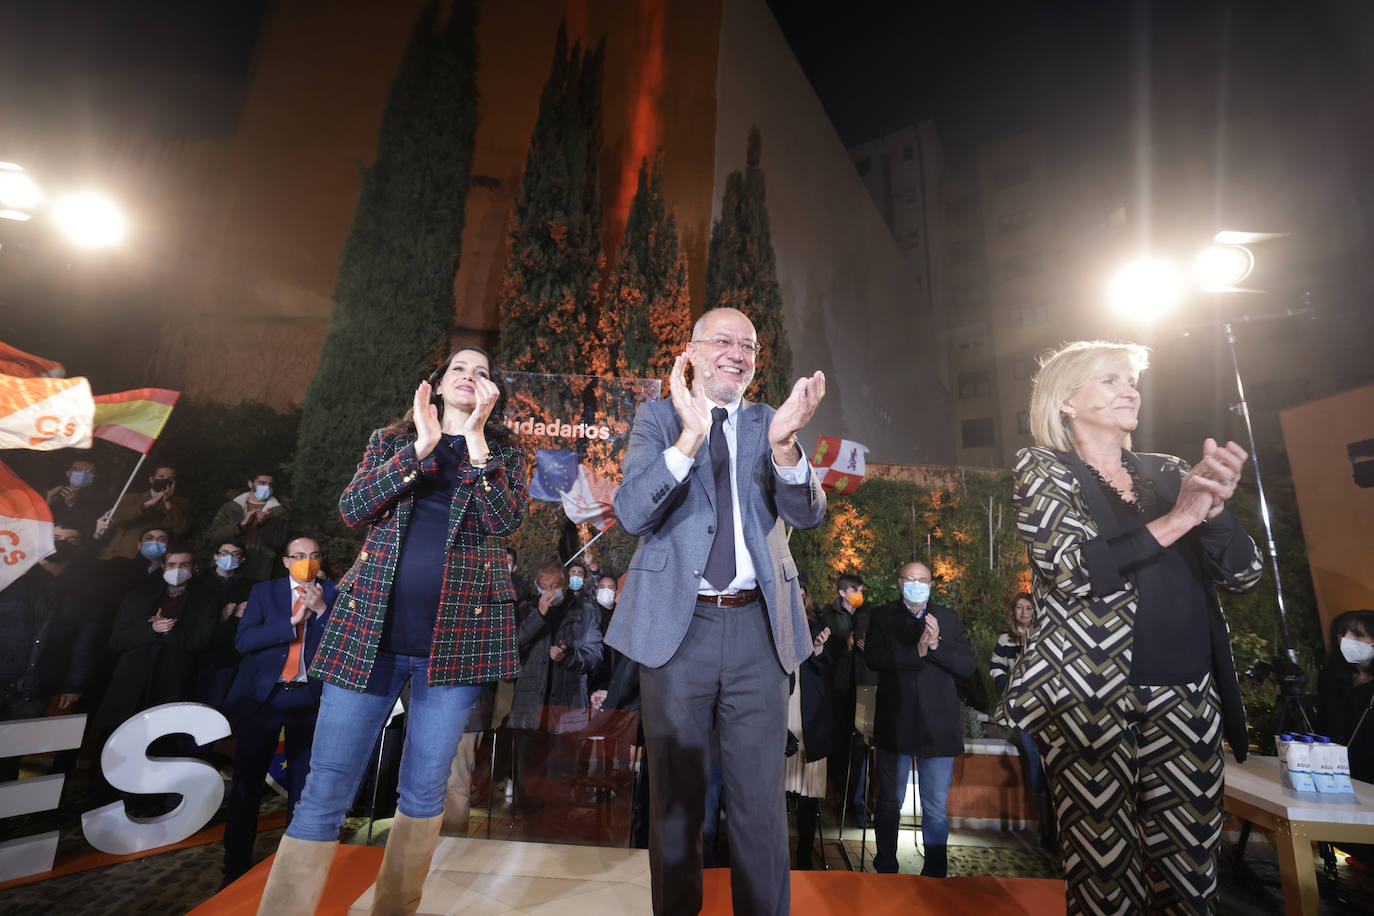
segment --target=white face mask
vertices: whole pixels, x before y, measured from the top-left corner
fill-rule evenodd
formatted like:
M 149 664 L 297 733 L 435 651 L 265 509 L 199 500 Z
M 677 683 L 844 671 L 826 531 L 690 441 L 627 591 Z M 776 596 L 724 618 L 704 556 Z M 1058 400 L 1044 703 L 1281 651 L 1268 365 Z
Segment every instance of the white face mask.
M 597 589 L 596 595 L 596 599 L 601 606 L 607 609 L 611 609 L 615 603 L 615 589 L 608 587 Z
M 191 578 L 192 574 L 191 570 L 182 568 L 168 569 L 164 571 L 163 578 L 168 584 L 174 587 L 180 586 L 184 584 Z
M 255 500 L 262 501 L 267 501 L 272 495 L 272 487 L 269 485 L 258 485 L 253 488 L 253 494 Z
M 1374 659 L 1374 645 L 1344 635 L 1340 641 L 1341 652 L 1346 661 L 1352 664 L 1361 664 Z

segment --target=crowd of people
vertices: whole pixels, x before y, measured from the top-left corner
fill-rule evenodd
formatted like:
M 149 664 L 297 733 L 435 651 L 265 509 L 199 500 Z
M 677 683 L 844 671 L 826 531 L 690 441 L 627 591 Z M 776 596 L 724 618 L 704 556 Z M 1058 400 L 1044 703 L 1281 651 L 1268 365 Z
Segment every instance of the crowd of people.
M 875 870 L 895 873 L 899 814 L 914 772 L 920 801 L 924 876 L 949 873 L 947 798 L 965 739 L 958 684 L 978 667 L 958 610 L 939 603 L 931 567 L 917 557 L 890 574 L 897 599 L 874 608 L 857 573 L 839 575 L 831 603 L 818 606 L 788 549 L 785 528 L 819 525 L 827 499 L 795 438 L 824 396 L 824 375 L 803 377 L 778 409 L 743 400 L 759 349 L 751 322 L 732 308 L 704 314 L 671 372 L 669 398 L 639 407 L 615 499 L 617 521 L 641 540 L 623 575 L 580 559 L 540 567 L 528 583 L 507 540 L 525 515 L 529 465 L 504 420 L 508 386 L 485 350 L 460 347 L 421 383 L 407 412 L 375 432 L 339 505 L 343 522 L 364 532 L 363 549 L 341 577 L 327 571 L 318 539 L 296 528 L 269 472 L 251 473 L 203 532 L 191 531 L 192 507 L 177 494 L 178 468 L 161 465 L 107 513 L 90 496 L 99 468 L 78 459 L 50 492 L 56 551 L 0 594 L 0 720 L 77 710 L 91 714 L 87 743 L 94 748 L 132 714 L 160 703 L 196 699 L 232 717 L 234 744 L 224 860 L 226 883 L 249 868 L 264 778 L 284 732 L 288 820 L 259 912 L 313 912 L 348 811 L 399 695 L 408 690 L 395 815 L 376 887 L 375 912 L 413 912 L 440 830 L 465 832 L 478 736 L 500 722 L 513 734 L 512 812 L 530 815 L 544 807 L 530 771 L 545 785 L 572 782 L 577 752 L 549 750 L 563 736 L 587 732 L 606 710 L 639 709 L 648 798 L 643 806 L 655 912 L 697 912 L 721 822 L 729 838 L 736 911 L 782 913 L 789 907 L 787 801 L 797 813 L 796 866 L 809 868 L 823 803 L 876 834 Z M 1077 342 L 1049 356 L 1036 377 L 1029 418 L 1037 445 L 1020 453 L 1015 470 L 1017 519 L 1031 563 L 1032 591 L 1014 595 L 987 669 L 1001 696 L 995 713 L 1021 751 L 1045 846 L 1062 854 L 1070 912 L 1208 907 L 1215 901 L 1224 733 L 1239 760 L 1249 746 L 1218 588 L 1253 588 L 1263 570 L 1258 549 L 1227 508 L 1248 457 L 1238 446 L 1205 441 L 1199 463 L 1130 451 L 1147 353 L 1135 345 Z M 1373 777 L 1374 612 L 1341 615 L 1320 689 L 1324 731 L 1350 744 L 1353 776 Z M 871 737 L 855 725 L 860 695 L 875 695 Z

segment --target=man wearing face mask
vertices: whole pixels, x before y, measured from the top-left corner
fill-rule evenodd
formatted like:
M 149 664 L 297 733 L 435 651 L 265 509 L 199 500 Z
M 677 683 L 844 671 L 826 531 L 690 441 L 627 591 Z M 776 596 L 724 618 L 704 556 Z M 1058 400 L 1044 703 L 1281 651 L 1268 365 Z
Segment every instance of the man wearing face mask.
M 227 712 L 225 699 L 237 671 L 241 657 L 234 645 L 239 623 L 245 611 L 250 591 L 257 581 L 243 574 L 245 551 L 239 542 L 227 541 L 220 544 L 213 555 L 214 565 L 200 576 L 199 587 L 192 591 L 198 609 L 205 604 L 205 612 L 216 621 L 209 645 L 198 661 L 196 696 L 198 701 Z
M 926 852 L 921 875 L 943 878 L 947 873 L 948 820 L 945 806 L 956 757 L 964 753 L 963 732 L 955 679 L 971 675 L 976 664 L 958 613 L 931 601 L 931 572 L 925 564 L 913 561 L 900 569 L 898 583 L 902 598 L 873 610 L 866 638 L 865 655 L 868 665 L 879 674 L 874 740 L 877 750 L 878 805 L 875 819 L 877 846 L 874 862 L 875 871 L 895 874 L 898 817 L 915 760 L 922 812 L 922 836 Z
M 81 530 L 61 517 L 53 524 L 54 551 L 0 593 L 0 720 L 41 717 L 51 696 L 60 696 L 59 709 L 68 710 L 86 690 L 95 648 L 92 644 L 93 627 L 87 625 L 90 600 L 87 577 L 72 572 L 82 540 Z
M 47 491 L 45 498 L 55 515 L 59 514 L 69 523 L 80 530 L 86 539 L 93 533 L 95 521 L 101 510 L 91 489 L 96 479 L 95 465 L 89 460 L 75 460 L 65 472 L 66 482 Z
M 106 543 L 100 558 L 109 559 L 134 556 L 139 547 L 139 533 L 154 526 L 164 530 L 176 539 L 185 539 L 190 532 L 191 508 L 187 498 L 175 495 L 178 471 L 172 466 L 158 466 L 148 480 L 148 490 L 127 492 L 114 509 L 97 519 L 94 535 Z
M 207 648 L 214 625 L 213 611 L 192 601 L 193 552 L 189 545 L 173 544 L 162 558 L 162 575 L 132 589 L 123 599 L 110 635 L 109 647 L 118 654 L 111 682 L 93 724 L 107 733 L 138 711 L 168 702 L 189 701 L 193 696 L 194 661 Z
M 279 733 L 285 728 L 289 823 L 310 769 L 311 749 L 323 682 L 306 676 L 337 594 L 333 582 L 318 579 L 322 555 L 317 541 L 303 537 L 291 540 L 279 562 L 288 575 L 254 585 L 237 628 L 236 648 L 244 656 L 225 703 L 235 715 L 234 776 L 230 792 L 224 839 L 224 885 L 235 880 L 250 868 L 264 778 L 276 750 Z
M 541 756 L 532 746 L 535 731 L 545 724 L 548 732 L 559 733 L 571 724 L 566 719 L 580 709 L 584 725 L 589 701 L 587 679 L 601 661 L 603 646 L 598 616 L 591 601 L 567 589 L 563 568 L 553 563 L 540 568 L 535 580 L 538 599 L 516 608 L 517 626 L 516 636 L 521 665 L 507 726 L 516 730 L 515 812 L 529 815 L 543 807 L 543 800 L 529 793 L 528 762 Z
M 854 573 L 841 574 L 836 583 L 837 597 L 825 612 L 824 619 L 832 634 L 825 647 L 825 655 L 831 671 L 837 734 L 849 736 L 849 740 L 840 742 L 830 761 L 828 772 L 831 780 L 848 799 L 847 815 L 854 826 L 872 825 L 866 801 L 868 753 L 863 737 L 855 730 L 856 686 L 877 684 L 877 678 L 864 661 L 862 653 L 871 607 L 865 605 L 864 582 Z
M 217 512 L 206 534 L 206 540 L 212 543 L 234 541 L 242 544 L 245 556 L 241 564 L 242 574 L 255 581 L 262 581 L 281 574 L 279 559 L 288 539 L 288 508 L 275 496 L 275 476 L 269 473 L 259 473 L 247 480 L 247 490 L 224 503 Z

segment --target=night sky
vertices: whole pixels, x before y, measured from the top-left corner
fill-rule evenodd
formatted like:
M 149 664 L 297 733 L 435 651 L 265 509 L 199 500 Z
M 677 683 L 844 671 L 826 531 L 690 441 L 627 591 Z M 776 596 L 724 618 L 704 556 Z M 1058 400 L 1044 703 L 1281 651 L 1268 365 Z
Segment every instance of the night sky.
M 930 118 L 955 147 L 998 139 L 1031 127 L 1090 131 L 1131 119 L 1141 76 L 1149 87 L 1184 79 L 1204 90 L 1216 87 L 1215 75 L 1231 73 L 1248 62 L 1262 62 L 1293 71 L 1297 79 L 1314 78 L 1335 92 L 1352 82 L 1368 82 L 1374 57 L 1374 5 L 1337 0 L 1296 3 L 1272 0 L 1157 2 L 1138 0 L 1046 0 L 1039 2 L 986 2 L 888 3 L 865 0 L 839 5 L 823 0 L 771 0 L 768 4 L 847 147 Z M 1214 73 L 1178 72 L 1168 57 L 1168 46 L 1186 41 L 1206 49 Z

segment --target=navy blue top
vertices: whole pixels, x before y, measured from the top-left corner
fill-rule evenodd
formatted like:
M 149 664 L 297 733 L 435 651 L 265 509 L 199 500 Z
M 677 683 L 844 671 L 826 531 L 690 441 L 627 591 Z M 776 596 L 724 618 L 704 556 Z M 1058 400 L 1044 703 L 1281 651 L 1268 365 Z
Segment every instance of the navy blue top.
M 445 571 L 450 508 L 461 465 L 467 452 L 463 436 L 443 434 L 432 452 L 437 464 L 437 473 L 420 477 L 414 489 L 413 511 L 403 540 L 379 647 L 383 651 L 409 656 L 430 656 Z

